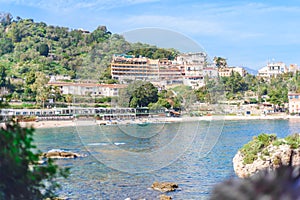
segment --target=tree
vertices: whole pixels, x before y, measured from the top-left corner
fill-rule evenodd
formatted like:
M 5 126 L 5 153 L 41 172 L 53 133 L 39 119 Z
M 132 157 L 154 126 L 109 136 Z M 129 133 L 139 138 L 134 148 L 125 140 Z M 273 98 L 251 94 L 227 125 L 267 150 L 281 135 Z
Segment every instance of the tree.
M 0 56 L 5 54 L 13 52 L 14 47 L 11 39 L 9 38 L 0 38 Z
M 71 104 L 73 100 L 73 96 L 70 94 L 66 95 L 65 98 L 66 101 L 69 105 L 70 107 L 70 103 Z
M 5 87 L 6 85 L 6 79 L 7 77 L 6 70 L 5 66 L 4 66 L 0 64 L 0 87 Z
M 149 103 L 153 103 L 157 102 L 158 98 L 158 91 L 156 87 L 151 83 L 149 82 L 139 81 L 135 81 L 127 86 L 126 88 L 120 91 L 119 101 L 119 105 L 124 106 L 137 107 L 141 107 L 148 106 Z
M 47 44 L 43 43 L 39 45 L 37 49 L 40 54 L 41 55 L 47 57 L 49 53 L 49 46 Z
M 130 99 L 130 107 L 141 107 L 148 106 L 149 103 L 153 103 L 157 102 L 158 98 L 158 91 L 157 89 L 152 83 L 148 82 L 144 82 L 144 83 L 137 87 L 133 92 Z
M 5 26 L 9 25 L 11 22 L 13 18 L 14 17 L 10 14 L 12 13 L 0 12 L 0 23 L 4 25 Z
M 0 199 L 23 200 L 31 199 L 33 200 L 37 200 L 55 196 L 55 191 L 59 186 L 54 180 L 56 177 L 61 176 L 66 177 L 68 173 L 68 169 L 59 169 L 57 165 L 56 166 L 50 158 L 46 165 L 38 165 L 39 157 L 40 152 L 33 154 L 33 150 L 37 147 L 32 144 L 33 140 L 33 136 L 34 128 L 22 128 L 17 122 L 7 122 L 0 130 L 0 172 Z
M 73 95 L 69 94 L 68 93 L 65 97 L 65 99 L 68 104 L 69 109 L 69 113 L 71 113 L 71 109 L 70 111 L 71 107 L 70 107 L 73 100 Z
M 227 62 L 225 58 L 219 57 L 214 57 L 214 59 L 213 60 L 217 67 L 220 68 L 227 67 Z
M 35 81 L 31 86 L 31 90 L 36 93 L 36 100 L 37 102 L 41 102 L 44 109 L 45 102 L 48 98 L 50 91 L 50 87 L 47 85 L 49 80 L 42 72 L 37 72 L 35 75 Z

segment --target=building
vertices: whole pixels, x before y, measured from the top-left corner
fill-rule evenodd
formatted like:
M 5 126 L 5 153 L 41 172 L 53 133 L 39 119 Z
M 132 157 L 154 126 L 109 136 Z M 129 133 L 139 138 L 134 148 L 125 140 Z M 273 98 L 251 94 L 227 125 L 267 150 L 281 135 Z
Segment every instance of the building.
M 213 79 L 218 78 L 218 68 L 214 65 L 216 64 L 210 63 L 212 64 L 207 64 L 207 66 L 203 68 L 203 76 L 206 77 Z
M 115 54 L 117 55 L 113 55 L 113 58 L 111 64 L 111 74 L 113 79 L 116 79 L 122 81 L 127 79 L 132 80 L 149 80 L 158 79 L 158 73 L 159 71 L 158 66 L 159 60 L 154 60 L 143 57 L 141 57 L 135 58 L 134 56 L 123 54 Z
M 109 97 L 118 96 L 119 93 L 119 89 L 127 87 L 125 86 L 127 85 L 113 84 L 107 84 L 87 83 L 81 83 L 61 82 L 50 82 L 47 84 L 54 86 L 59 87 L 61 91 L 61 94 L 67 94 L 83 96 L 105 96 Z
M 218 73 L 220 77 L 230 77 L 233 73 L 233 68 L 227 67 L 223 67 L 218 69 Z
M 151 59 L 144 57 L 139 57 L 137 58 L 134 56 L 123 54 L 114 54 L 111 64 L 111 74 L 113 79 L 116 79 L 122 82 L 126 82 L 126 80 L 142 80 L 149 81 L 153 83 L 160 83 L 160 85 L 179 84 L 184 84 L 190 86 L 194 88 L 200 87 L 204 85 L 204 78 L 207 74 L 210 77 L 216 77 L 216 72 L 213 68 L 213 66 L 207 64 L 207 55 L 203 52 L 196 53 L 191 53 L 181 54 L 173 61 L 166 59 Z
M 182 79 L 183 71 L 183 67 L 167 59 L 159 59 L 158 66 L 158 79 L 159 81 L 166 80 L 177 80 Z
M 175 80 L 182 79 L 182 75 L 183 71 L 182 67 L 171 61 L 166 59 L 150 59 L 145 57 L 141 57 L 135 58 L 134 56 L 122 54 L 113 55 L 113 59 L 111 65 L 111 72 L 112 78 L 122 81 L 127 79 L 132 80 L 139 80 L 154 81 L 161 80 L 159 81 L 170 80 Z
M 245 77 L 247 75 L 247 71 L 242 67 L 233 67 L 233 72 L 239 73 L 242 77 Z
M 298 70 L 299 72 L 299 68 L 297 64 L 290 64 L 289 68 L 289 72 L 293 73 L 294 75 Z
M 50 78 L 49 82 L 66 81 L 70 81 L 71 80 L 71 76 L 67 75 L 52 75 L 54 76 L 50 76 Z
M 247 72 L 244 68 L 240 67 L 221 67 L 223 68 L 219 68 L 218 73 L 220 77 L 228 77 L 232 75 L 234 73 L 238 73 L 243 77 L 245 77 L 247 73 Z
M 206 53 L 202 52 L 195 52 L 197 53 L 192 53 L 180 54 L 178 57 L 177 55 L 176 62 L 183 67 L 183 83 L 186 85 L 190 86 L 195 89 L 203 86 L 204 84 L 204 69 L 207 65 L 207 57 Z
M 288 70 L 285 64 L 286 63 L 280 62 L 274 62 L 272 63 L 268 63 L 267 66 L 263 67 L 262 69 L 258 70 L 258 77 L 267 78 L 275 77 L 281 74 L 288 72 Z
M 297 114 L 295 113 L 299 114 L 300 112 L 300 93 L 290 93 L 288 94 L 289 106 L 289 112 L 290 114 L 294 113 Z

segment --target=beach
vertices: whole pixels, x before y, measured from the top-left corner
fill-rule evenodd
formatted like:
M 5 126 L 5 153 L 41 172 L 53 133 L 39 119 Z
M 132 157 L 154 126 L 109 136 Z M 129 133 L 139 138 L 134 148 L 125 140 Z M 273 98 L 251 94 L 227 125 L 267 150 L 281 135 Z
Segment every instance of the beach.
M 296 120 L 300 120 L 300 116 L 294 116 L 282 114 L 280 115 L 272 115 L 250 116 L 224 115 L 205 116 L 197 117 L 186 117 L 188 116 L 180 117 L 168 117 L 150 118 L 146 118 L 131 120 L 103 120 L 87 121 L 86 125 L 91 125 L 91 122 L 98 125 L 113 125 L 118 124 L 122 125 L 131 124 L 135 124 L 158 123 L 170 123 L 177 122 L 200 121 L 223 120 L 266 120 L 287 119 Z M 24 122 L 20 122 L 21 126 L 26 127 L 32 127 L 37 129 L 42 128 L 70 127 L 78 125 L 77 121 L 71 120 L 50 120 L 52 121 Z M 82 120 L 80 125 L 84 124 Z

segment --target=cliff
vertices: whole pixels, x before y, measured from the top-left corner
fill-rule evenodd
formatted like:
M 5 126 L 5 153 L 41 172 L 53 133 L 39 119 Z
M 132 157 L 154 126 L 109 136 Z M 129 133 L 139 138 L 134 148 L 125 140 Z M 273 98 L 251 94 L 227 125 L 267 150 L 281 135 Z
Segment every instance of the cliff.
M 248 143 L 242 148 L 236 154 L 233 159 L 233 165 L 235 173 L 240 177 L 244 178 L 252 175 L 263 169 L 272 170 L 276 169 L 283 165 L 290 165 L 295 166 L 300 165 L 300 135 L 298 134 L 291 135 L 283 139 L 279 139 L 274 135 L 262 134 L 257 137 L 254 137 L 253 140 Z

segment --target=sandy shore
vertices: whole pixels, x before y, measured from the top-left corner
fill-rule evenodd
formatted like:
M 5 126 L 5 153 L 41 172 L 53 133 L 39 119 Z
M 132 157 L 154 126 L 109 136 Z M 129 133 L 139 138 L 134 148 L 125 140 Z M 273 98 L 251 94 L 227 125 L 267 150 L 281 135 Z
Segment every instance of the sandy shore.
M 21 126 L 25 127 L 25 126 L 29 127 L 31 126 L 38 129 L 39 128 L 47 128 L 64 127 L 68 127 L 87 124 L 85 125 L 97 124 L 99 125 L 104 124 L 108 125 L 113 124 L 131 124 L 154 123 L 168 123 L 177 122 L 196 121 L 200 121 L 223 120 L 264 120 L 287 119 L 300 121 L 300 116 L 280 115 L 269 115 L 265 116 L 213 116 L 191 117 L 186 117 L 172 118 L 170 117 L 160 118 L 138 119 L 134 120 L 104 121 L 89 121 L 85 122 L 81 120 L 79 124 L 77 121 L 70 120 L 56 121 L 50 121 L 28 122 L 20 122 Z
M 47 128 L 64 127 L 68 127 L 73 126 L 76 124 L 71 120 L 65 120 L 63 121 L 47 121 L 31 122 L 20 122 L 20 125 L 23 127 L 32 127 L 37 129 L 38 128 Z

